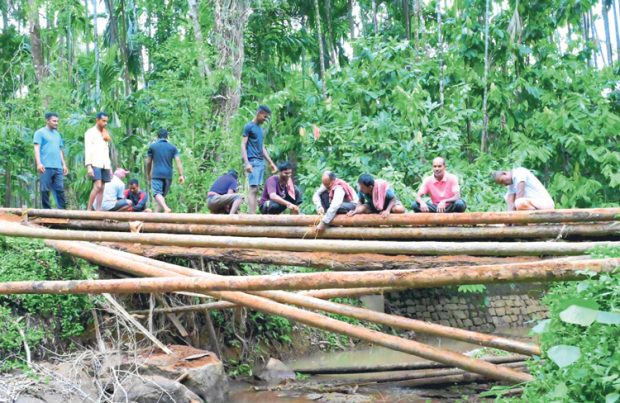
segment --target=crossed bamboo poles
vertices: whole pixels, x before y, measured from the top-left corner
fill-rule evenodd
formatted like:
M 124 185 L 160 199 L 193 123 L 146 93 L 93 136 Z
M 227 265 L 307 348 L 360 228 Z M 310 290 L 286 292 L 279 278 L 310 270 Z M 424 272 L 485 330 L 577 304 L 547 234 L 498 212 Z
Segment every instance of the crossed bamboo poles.
M 0 284 L 0 292 L 68 292 L 157 292 L 187 290 L 204 292 L 228 302 L 219 302 L 221 308 L 235 304 L 278 315 L 312 326 L 355 337 L 490 377 L 515 383 L 529 380 L 532 376 L 519 371 L 412 341 L 351 325 L 314 313 L 284 305 L 288 303 L 309 309 L 326 311 L 399 328 L 447 337 L 525 354 L 540 354 L 539 348 L 530 344 L 478 333 L 385 314 L 321 300 L 312 296 L 344 295 L 359 292 L 360 287 L 394 287 L 408 288 L 467 283 L 570 280 L 580 278 L 579 270 L 611 271 L 620 264 L 619 259 L 579 260 L 554 260 L 504 265 L 470 266 L 417 271 L 299 274 L 283 276 L 261 276 L 226 278 L 189 269 L 83 242 L 47 241 L 49 245 L 85 259 L 139 276 L 164 278 L 152 279 L 106 280 L 73 282 L 44 282 L 28 283 Z M 528 247 L 515 243 L 479 243 L 486 246 L 427 242 L 333 241 L 285 239 L 267 239 L 261 240 L 214 236 L 77 232 L 33 228 L 3 223 L 0 234 L 58 239 L 137 242 L 160 245 L 261 248 L 287 250 L 326 250 L 353 253 L 370 250 L 378 253 L 452 254 L 456 252 L 487 255 L 579 254 L 598 244 L 616 245 L 616 242 L 591 242 L 572 245 L 564 242 L 528 243 Z M 467 215 L 432 216 L 424 222 L 420 217 L 425 214 L 387 219 L 389 225 L 441 225 L 435 217 L 445 217 L 457 223 L 470 224 L 475 215 L 477 222 L 494 223 L 501 218 L 515 224 L 530 221 L 563 223 L 609 221 L 617 219 L 620 208 L 545 212 L 534 214 L 506 213 L 471 213 Z M 13 213 L 69 219 L 93 219 L 82 212 L 63 212 L 55 216 L 46 211 L 12 210 Z M 581 225 L 584 231 L 592 231 L 594 224 L 607 231 L 604 235 L 618 235 L 616 222 Z M 223 216 L 206 216 L 190 215 L 184 222 L 198 222 L 205 226 L 214 218 L 221 221 Z M 336 288 L 342 289 L 310 291 L 305 295 L 275 290 L 280 289 Z M 376 217 L 363 217 L 351 221 L 352 225 L 376 225 Z M 234 224 L 253 222 L 267 223 L 267 217 L 243 217 Z M 165 222 L 179 220 L 178 214 L 151 215 Z M 95 213 L 98 219 L 117 219 L 116 213 Z M 295 224 L 306 223 L 311 217 L 284 217 L 298 220 Z M 358 228 L 367 232 L 373 228 Z M 276 217 L 278 225 L 283 217 Z M 134 219 L 125 215 L 122 219 Z M 250 293 L 229 290 L 244 290 Z M 362 292 L 372 292 L 371 288 Z

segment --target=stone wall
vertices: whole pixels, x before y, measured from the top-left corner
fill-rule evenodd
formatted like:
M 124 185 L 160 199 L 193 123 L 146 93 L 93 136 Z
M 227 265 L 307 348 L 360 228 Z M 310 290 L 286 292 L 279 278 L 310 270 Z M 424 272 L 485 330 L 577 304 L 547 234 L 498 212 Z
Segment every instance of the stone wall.
M 468 293 L 458 292 L 456 288 L 449 287 L 429 289 L 414 289 L 385 295 L 385 302 L 386 312 L 397 314 L 403 316 L 432 322 L 459 328 L 489 332 L 497 328 L 518 327 L 530 327 L 535 325 L 536 321 L 547 317 L 546 307 L 540 302 L 544 292 L 543 285 L 531 284 L 533 285 L 488 285 L 484 293 Z

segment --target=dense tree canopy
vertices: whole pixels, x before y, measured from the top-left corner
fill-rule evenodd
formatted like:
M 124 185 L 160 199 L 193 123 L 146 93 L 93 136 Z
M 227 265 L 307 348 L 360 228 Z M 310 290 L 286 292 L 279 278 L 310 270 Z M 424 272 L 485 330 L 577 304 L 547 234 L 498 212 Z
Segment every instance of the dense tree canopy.
M 288 159 L 297 163 L 296 177 L 308 198 L 320 181 L 320 171 L 328 167 L 352 182 L 360 173 L 369 172 L 391 181 L 408 206 L 434 155 L 446 156 L 449 168 L 460 175 L 465 199 L 473 210 L 501 209 L 501 190 L 491 185 L 490 170 L 523 165 L 536 171 L 561 207 L 607 206 L 620 200 L 620 105 L 617 1 L 534 0 L 529 2 L 481 0 L 425 1 L 339 0 L 191 0 L 0 1 L 1 24 L 0 43 L 0 172 L 6 181 L 1 194 L 4 205 L 36 204 L 37 185 L 31 145 L 33 132 L 44 124 L 44 111 L 59 112 L 70 172 L 67 182 L 70 207 L 84 209 L 90 185 L 83 162 L 83 135 L 100 109 L 110 113 L 115 160 L 144 181 L 144 155 L 159 126 L 170 129 L 171 139 L 181 150 L 187 178 L 186 185 L 173 187 L 170 204 L 178 211 L 205 211 L 205 196 L 213 179 L 231 167 L 241 170 L 240 146 L 241 130 L 259 104 L 268 104 L 274 112 L 267 126 L 267 145 L 275 161 Z M 606 32 L 595 30 L 602 18 Z

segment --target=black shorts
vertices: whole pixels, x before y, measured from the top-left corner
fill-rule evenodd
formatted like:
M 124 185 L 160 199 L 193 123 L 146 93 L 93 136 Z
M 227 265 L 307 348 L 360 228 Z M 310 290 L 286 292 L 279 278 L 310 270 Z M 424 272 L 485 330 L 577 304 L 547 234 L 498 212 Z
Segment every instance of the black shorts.
M 93 174 L 92 180 L 95 181 L 100 180 L 104 183 L 106 183 L 110 182 L 112 178 L 111 171 L 111 170 L 107 168 L 105 170 L 104 168 L 92 167 L 94 175 Z

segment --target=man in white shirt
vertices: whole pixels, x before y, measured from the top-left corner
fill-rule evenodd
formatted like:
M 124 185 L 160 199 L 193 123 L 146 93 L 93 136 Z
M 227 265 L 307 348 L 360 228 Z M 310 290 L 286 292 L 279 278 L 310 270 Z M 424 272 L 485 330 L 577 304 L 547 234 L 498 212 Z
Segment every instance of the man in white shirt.
M 125 198 L 124 194 L 125 188 L 125 184 L 123 180 L 129 172 L 121 168 L 115 169 L 115 171 L 111 181 L 105 184 L 101 206 L 101 210 L 106 211 L 125 211 L 131 208 L 132 204 L 131 200 Z
M 551 210 L 555 208 L 553 200 L 545 188 L 532 172 L 525 168 L 520 167 L 507 171 L 497 171 L 493 173 L 493 178 L 497 184 L 506 185 L 507 191 L 505 198 L 507 205 L 508 211 L 519 210 Z
M 333 172 L 329 171 L 325 171 L 322 176 L 322 184 L 314 194 L 312 199 L 316 209 L 319 214 L 324 214 L 316 229 L 319 233 L 325 230 L 333 220 L 337 214 L 345 214 L 352 210 L 354 210 L 358 202 L 358 197 L 356 192 L 349 184 L 342 180 L 337 178 Z
M 99 112 L 96 116 L 96 124 L 85 132 L 85 143 L 84 162 L 87 168 L 88 176 L 93 180 L 93 187 L 89 197 L 88 210 L 101 210 L 101 206 L 104 188 L 104 184 L 108 182 L 112 179 L 112 173 L 109 144 L 111 138 L 106 128 L 109 118 L 107 114 L 103 112 Z

